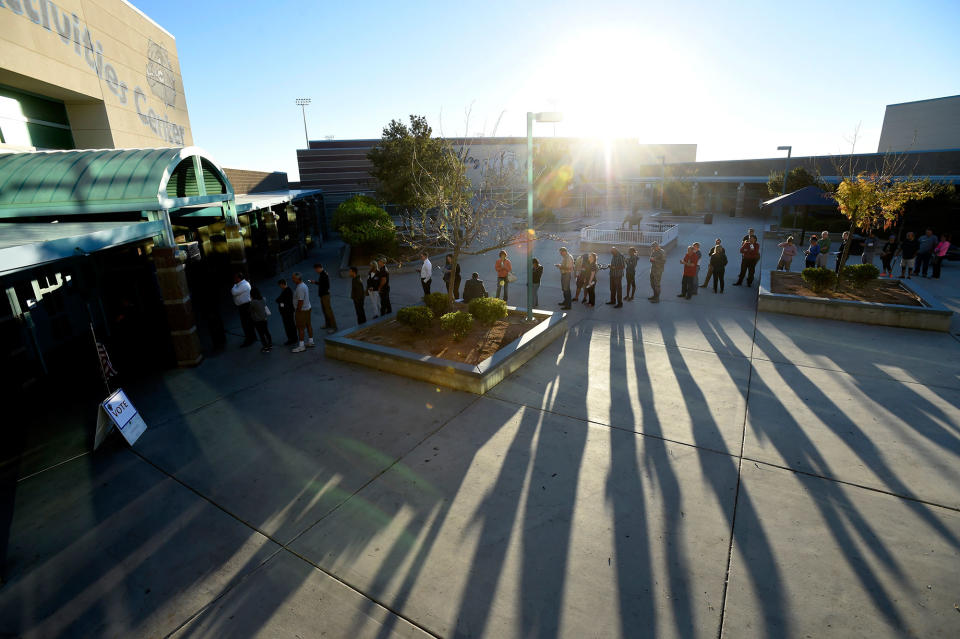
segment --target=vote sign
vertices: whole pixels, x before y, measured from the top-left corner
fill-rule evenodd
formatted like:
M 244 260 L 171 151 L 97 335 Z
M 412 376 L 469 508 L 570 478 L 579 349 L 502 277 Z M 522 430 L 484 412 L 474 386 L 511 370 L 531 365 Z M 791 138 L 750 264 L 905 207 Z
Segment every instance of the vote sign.
M 146 429 L 146 424 L 122 389 L 118 389 L 101 404 L 102 409 L 111 422 L 115 425 L 131 446 Z

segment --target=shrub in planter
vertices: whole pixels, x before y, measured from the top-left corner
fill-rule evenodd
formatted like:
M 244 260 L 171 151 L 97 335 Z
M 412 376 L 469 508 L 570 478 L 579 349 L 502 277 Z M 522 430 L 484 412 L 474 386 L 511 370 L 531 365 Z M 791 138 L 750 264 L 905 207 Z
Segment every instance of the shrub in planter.
M 424 306 L 412 306 L 401 308 L 397 314 L 397 320 L 403 324 L 408 326 L 418 333 L 423 333 L 429 328 L 434 318 L 433 312 L 428 308 Z
M 851 283 L 854 287 L 861 288 L 865 286 L 871 281 L 878 278 L 879 274 L 879 269 L 875 266 L 871 264 L 856 264 L 843 267 L 842 272 L 843 278 Z
M 508 315 L 507 306 L 506 301 L 496 298 L 488 298 L 477 298 L 470 301 L 468 307 L 469 312 L 472 316 L 483 324 L 489 326 Z
M 815 292 L 821 292 L 835 285 L 837 278 L 835 272 L 830 269 L 818 267 L 806 268 L 801 272 L 801 276 L 805 283 Z
M 424 296 L 423 300 L 425 305 L 432 311 L 435 317 L 440 317 L 449 312 L 452 307 L 452 303 L 447 293 L 438 292 L 434 292 Z
M 460 340 L 472 329 L 474 318 L 470 313 L 461 311 L 444 314 L 440 319 L 442 329 L 452 333 L 455 340 Z

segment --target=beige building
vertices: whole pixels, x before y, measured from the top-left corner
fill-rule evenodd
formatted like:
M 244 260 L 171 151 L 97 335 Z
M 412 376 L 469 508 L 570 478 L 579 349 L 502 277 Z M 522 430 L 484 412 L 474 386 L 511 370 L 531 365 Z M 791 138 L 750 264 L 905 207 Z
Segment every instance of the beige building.
M 175 38 L 126 0 L 0 0 L 0 150 L 176 147 L 193 145 Z
M 952 150 L 960 149 L 960 95 L 954 96 L 887 105 L 880 137 L 878 152 L 883 153 L 890 151 L 919 151 Z

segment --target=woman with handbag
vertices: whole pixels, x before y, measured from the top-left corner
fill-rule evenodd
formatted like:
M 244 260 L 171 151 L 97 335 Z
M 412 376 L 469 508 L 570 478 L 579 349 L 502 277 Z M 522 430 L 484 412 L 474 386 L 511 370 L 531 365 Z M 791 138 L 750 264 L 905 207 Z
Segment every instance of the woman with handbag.
M 508 297 L 508 286 L 511 281 L 515 281 L 516 277 L 512 273 L 512 264 L 508 258 L 505 250 L 499 252 L 499 258 L 495 264 L 495 268 L 497 275 L 497 288 L 496 297 L 507 301 Z M 501 289 L 502 291 L 502 299 L 501 296 Z
M 461 268 L 459 262 L 457 265 L 455 275 L 452 271 L 453 256 L 449 253 L 445 259 L 445 268 L 443 278 L 447 288 L 448 294 L 451 293 L 454 299 L 459 299 L 460 295 L 459 293 L 461 280 Z
M 595 289 L 597 281 L 597 274 L 598 270 L 597 257 L 597 253 L 590 253 L 584 269 L 586 282 L 584 288 L 587 298 L 586 305 L 593 308 L 595 304 Z

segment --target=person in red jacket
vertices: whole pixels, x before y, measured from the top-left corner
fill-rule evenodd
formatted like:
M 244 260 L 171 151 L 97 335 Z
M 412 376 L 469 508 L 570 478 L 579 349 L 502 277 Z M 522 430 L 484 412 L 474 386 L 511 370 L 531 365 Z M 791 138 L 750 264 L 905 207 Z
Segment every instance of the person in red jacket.
M 737 280 L 734 285 L 738 286 L 742 284 L 745 273 L 747 278 L 747 287 L 752 286 L 755 274 L 755 269 L 760 257 L 758 238 L 751 234 L 746 241 L 743 242 L 740 251 L 742 257 L 740 272 Z
M 700 257 L 693 245 L 687 247 L 686 253 L 681 261 L 683 268 L 682 287 L 681 292 L 677 297 L 685 297 L 690 300 L 697 286 L 697 270 Z

